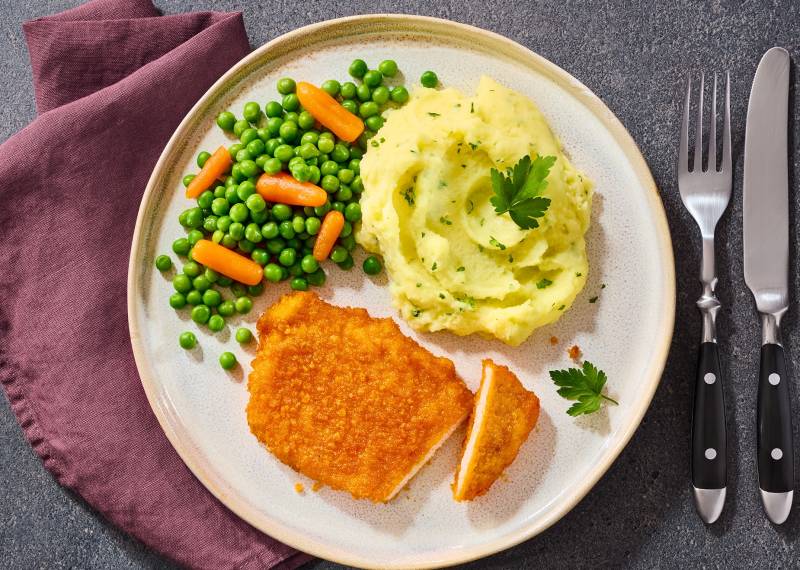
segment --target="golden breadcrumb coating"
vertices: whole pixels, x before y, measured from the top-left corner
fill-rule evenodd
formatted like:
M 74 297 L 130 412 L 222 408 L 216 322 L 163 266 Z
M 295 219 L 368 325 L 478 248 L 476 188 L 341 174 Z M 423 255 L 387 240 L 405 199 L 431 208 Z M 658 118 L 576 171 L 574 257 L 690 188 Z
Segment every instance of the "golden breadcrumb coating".
M 435 356 L 401 333 L 394 320 L 371 318 L 365 309 L 335 307 L 304 291 L 285 295 L 262 315 L 258 322 L 259 347 L 248 382 L 250 397 L 246 414 L 251 431 L 280 460 L 305 475 L 335 489 L 349 491 L 354 497 L 383 502 L 390 500 L 469 413 L 473 396 L 458 376 L 451 361 Z
M 520 448 L 537 422 L 541 405 L 537 396 L 524 388 L 516 376 L 506 366 L 499 366 L 490 360 L 484 360 L 481 384 L 475 396 L 475 405 L 464 442 L 461 460 L 456 472 L 453 488 L 454 498 L 459 501 L 471 500 L 486 493 L 491 486 L 516 457 Z

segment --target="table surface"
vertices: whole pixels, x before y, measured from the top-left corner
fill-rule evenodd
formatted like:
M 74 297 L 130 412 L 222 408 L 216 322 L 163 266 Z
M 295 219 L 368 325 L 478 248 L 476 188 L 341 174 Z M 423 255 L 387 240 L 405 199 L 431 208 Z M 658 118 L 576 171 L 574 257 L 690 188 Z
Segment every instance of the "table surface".
M 601 97 L 632 133 L 650 166 L 664 201 L 675 246 L 678 295 L 675 333 L 665 374 L 650 408 L 629 446 L 587 497 L 559 523 L 532 540 L 470 566 L 476 568 L 520 568 L 540 564 L 551 569 L 601 565 L 635 567 L 675 566 L 752 567 L 795 566 L 800 556 L 800 507 L 781 528 L 771 525 L 763 514 L 758 494 L 755 464 L 755 406 L 760 335 L 753 302 L 742 277 L 741 196 L 742 152 L 748 91 L 760 55 L 772 45 L 781 45 L 800 57 L 800 4 L 787 0 L 727 7 L 721 2 L 691 1 L 668 7 L 652 2 L 559 0 L 532 3 L 502 0 L 489 4 L 478 0 L 427 2 L 423 1 L 275 2 L 156 0 L 165 13 L 211 9 L 243 10 L 251 44 L 257 46 L 296 27 L 331 18 L 367 12 L 406 12 L 436 16 L 476 25 L 506 35 L 566 69 Z M 690 408 L 700 320 L 693 304 L 700 291 L 695 278 L 699 264 L 698 234 L 695 225 L 680 203 L 674 172 L 682 94 L 688 70 L 731 71 L 732 127 L 736 174 L 732 202 L 718 229 L 719 325 L 728 414 L 730 461 L 729 501 L 719 523 L 705 527 L 696 516 L 688 489 Z M 79 498 L 57 486 L 28 445 L 5 399 L 0 397 L 0 548 L 5 568 L 163 568 L 172 564 L 107 524 Z M 31 78 L 21 24 L 26 20 L 60 11 L 77 3 L 69 0 L 0 0 L 0 45 L 5 55 L 0 93 L 0 142 L 26 125 L 35 117 Z M 795 301 L 784 328 L 791 371 L 800 375 L 800 341 Z M 793 140 L 798 142 L 798 93 L 792 89 Z M 308 565 L 318 569 L 339 567 L 322 560 Z M 793 283 L 798 284 L 798 263 L 790 264 Z M 792 232 L 791 251 L 798 251 L 798 234 Z M 793 408 L 800 411 L 797 389 L 793 389 Z M 791 197 L 796 212 L 800 194 Z M 799 180 L 795 165 L 790 180 Z

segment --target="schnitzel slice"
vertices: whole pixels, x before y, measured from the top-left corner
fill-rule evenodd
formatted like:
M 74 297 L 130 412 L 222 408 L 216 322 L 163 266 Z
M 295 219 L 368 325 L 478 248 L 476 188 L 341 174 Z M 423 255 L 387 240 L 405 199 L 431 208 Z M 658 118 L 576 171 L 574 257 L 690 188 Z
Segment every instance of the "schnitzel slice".
M 494 482 L 515 459 L 521 446 L 526 440 L 539 418 L 540 404 L 537 396 L 524 388 L 516 376 L 506 366 L 499 366 L 490 360 L 484 360 L 480 387 L 475 396 L 475 405 L 463 446 L 462 457 L 457 470 L 453 487 L 454 498 L 459 501 L 471 500 L 486 493 Z
M 394 320 L 371 318 L 364 309 L 334 307 L 311 293 L 299 292 L 286 295 L 266 311 L 258 321 L 259 347 L 248 381 L 250 396 L 246 414 L 252 433 L 283 463 L 329 487 L 350 492 L 355 497 L 384 503 L 394 497 L 469 414 L 473 396 L 455 372 L 452 361 L 435 356 L 401 333 Z

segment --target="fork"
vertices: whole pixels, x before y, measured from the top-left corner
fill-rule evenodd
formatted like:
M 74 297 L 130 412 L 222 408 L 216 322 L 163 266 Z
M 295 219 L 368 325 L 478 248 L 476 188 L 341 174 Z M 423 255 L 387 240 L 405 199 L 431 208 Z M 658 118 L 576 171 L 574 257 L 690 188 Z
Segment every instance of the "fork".
M 698 224 L 702 238 L 702 261 L 700 273 L 702 292 L 697 304 L 702 316 L 702 339 L 699 351 L 692 422 L 692 458 L 691 475 L 697 511 L 704 522 L 711 523 L 717 520 L 723 509 L 726 496 L 726 466 L 727 462 L 725 409 L 715 321 L 720 305 L 715 293 L 716 283 L 714 232 L 717 224 L 729 202 L 732 184 L 730 125 L 730 77 L 726 74 L 721 167 L 717 169 L 717 77 L 714 73 L 710 123 L 708 132 L 707 165 L 703 170 L 703 105 L 704 77 L 701 73 L 696 119 L 693 166 L 689 170 L 689 120 L 692 85 L 691 75 L 688 80 L 680 138 L 678 162 L 678 185 L 683 204 Z

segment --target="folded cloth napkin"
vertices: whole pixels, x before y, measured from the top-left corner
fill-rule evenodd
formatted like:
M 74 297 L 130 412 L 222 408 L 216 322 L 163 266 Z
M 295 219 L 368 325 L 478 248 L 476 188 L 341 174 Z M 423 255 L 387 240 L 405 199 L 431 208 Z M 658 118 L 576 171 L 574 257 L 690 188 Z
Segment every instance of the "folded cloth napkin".
M 200 568 L 294 568 L 309 559 L 249 526 L 216 500 L 193 476 L 170 445 L 150 410 L 134 364 L 126 319 L 126 277 L 129 247 L 140 199 L 150 173 L 167 140 L 185 114 L 214 81 L 250 50 L 240 13 L 209 12 L 161 17 L 149 0 L 96 0 L 61 14 L 28 22 L 24 26 L 33 72 L 39 118 L 0 146 L 0 377 L 12 407 L 30 443 L 59 482 L 79 494 L 109 521 L 180 564 Z

